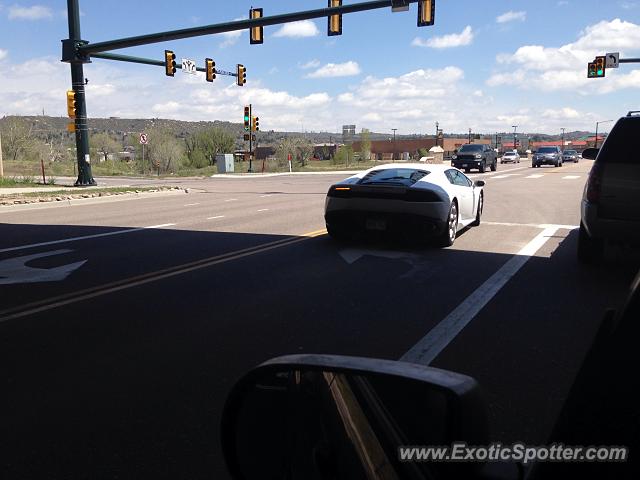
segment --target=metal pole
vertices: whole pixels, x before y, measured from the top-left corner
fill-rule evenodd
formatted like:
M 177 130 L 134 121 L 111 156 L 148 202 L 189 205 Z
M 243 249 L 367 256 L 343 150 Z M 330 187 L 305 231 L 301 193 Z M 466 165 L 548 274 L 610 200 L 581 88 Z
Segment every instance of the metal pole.
M 397 128 L 392 128 L 394 136 L 393 137 L 393 147 L 392 158 L 392 162 L 395 161 L 396 145 L 396 132 Z
M 516 125 L 511 127 L 514 128 L 514 150 L 517 150 L 517 133 L 516 133 L 518 126 Z
M 253 173 L 252 164 L 252 158 L 253 154 L 252 149 L 252 137 L 253 133 L 252 131 L 253 123 L 252 108 L 252 104 L 250 104 L 249 107 L 250 110 L 249 115 L 249 164 L 248 173 Z
M 594 143 L 594 148 L 598 148 L 598 126 L 600 122 L 596 122 L 595 138 Z
M 435 124 L 436 128 L 435 139 L 435 146 L 438 146 L 439 127 L 439 124 L 436 120 Z
M 145 163 L 145 145 L 143 142 L 142 147 L 142 172 L 144 176 L 146 166 Z
M 3 166 L 3 161 L 2 146 L 1 131 L 0 133 L 0 178 L 2 178 L 4 177 Z
M 97 185 L 91 171 L 87 122 L 85 83 L 82 60 L 78 59 L 73 59 L 70 64 L 72 81 L 72 87 L 76 94 L 76 107 L 75 130 L 78 168 L 78 176 L 74 186 L 84 186 Z M 80 14 L 78 0 L 67 0 L 68 14 L 69 40 L 77 42 L 81 40 L 80 21 Z
M 561 128 L 562 132 L 561 141 L 561 150 L 564 151 L 564 145 L 565 147 L 564 138 L 565 128 Z
M 471 128 L 469 128 L 468 137 L 468 144 L 472 143 L 471 142 L 471 132 L 472 132 Z

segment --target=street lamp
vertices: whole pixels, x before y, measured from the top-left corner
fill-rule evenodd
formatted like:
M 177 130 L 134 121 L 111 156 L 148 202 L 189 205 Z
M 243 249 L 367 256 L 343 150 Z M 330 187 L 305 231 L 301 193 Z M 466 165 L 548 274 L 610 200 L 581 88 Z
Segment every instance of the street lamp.
M 598 128 L 599 124 L 604 123 L 613 122 L 613 120 L 607 120 L 603 121 L 600 121 L 596 122 L 596 130 L 595 137 L 594 148 L 598 148 Z
M 561 141 L 561 150 L 564 151 L 565 144 L 564 142 L 564 138 L 565 128 L 561 128 L 562 132 Z
M 472 130 L 473 129 L 469 128 L 468 139 L 468 144 L 472 143 L 471 142 L 471 136 Z
M 511 127 L 514 128 L 514 150 L 517 150 L 517 145 L 516 141 L 517 137 L 516 131 L 518 127 L 519 126 L 515 125 Z
M 394 135 L 393 138 L 393 146 L 392 161 L 396 160 L 395 159 L 396 145 L 396 134 L 397 128 L 393 128 L 390 130 L 392 130 Z

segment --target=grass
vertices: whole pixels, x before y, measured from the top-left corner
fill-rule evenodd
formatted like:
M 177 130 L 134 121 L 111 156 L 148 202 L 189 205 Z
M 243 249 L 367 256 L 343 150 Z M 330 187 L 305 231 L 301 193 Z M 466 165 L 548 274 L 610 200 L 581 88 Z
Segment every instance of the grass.
M 33 187 L 52 186 L 55 182 L 55 178 L 52 178 L 53 182 L 49 181 L 48 184 L 44 184 L 44 186 L 42 182 L 36 182 L 33 176 L 28 175 L 22 176 L 0 177 L 0 188 L 12 188 L 29 187 Z
M 14 194 L 9 194 L 3 195 L 2 199 L 39 198 L 45 198 L 63 196 L 92 195 L 111 193 L 111 194 L 124 193 L 132 193 L 171 188 L 166 186 L 150 186 L 148 187 L 138 187 L 134 188 L 128 187 L 102 187 L 98 188 L 92 187 L 81 187 L 63 190 L 55 190 L 55 189 L 44 191 L 33 192 Z

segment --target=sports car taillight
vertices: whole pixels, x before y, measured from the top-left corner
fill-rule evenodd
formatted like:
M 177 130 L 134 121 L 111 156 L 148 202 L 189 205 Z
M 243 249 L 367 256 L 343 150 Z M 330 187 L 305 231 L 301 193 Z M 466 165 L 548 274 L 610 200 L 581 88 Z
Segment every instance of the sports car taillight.
M 327 195 L 330 197 L 347 198 L 351 196 L 351 187 L 346 186 L 334 185 L 329 190 Z
M 591 203 L 596 204 L 599 202 L 600 198 L 602 182 L 603 169 L 603 165 L 600 163 L 595 163 L 592 168 L 589 175 L 586 187 L 586 199 Z

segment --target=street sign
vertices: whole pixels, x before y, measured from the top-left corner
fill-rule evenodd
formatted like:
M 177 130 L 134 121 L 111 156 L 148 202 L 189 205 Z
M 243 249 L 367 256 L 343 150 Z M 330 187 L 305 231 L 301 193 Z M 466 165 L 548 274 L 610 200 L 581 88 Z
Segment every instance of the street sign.
M 616 52 L 612 53 L 607 53 L 606 56 L 606 68 L 619 68 L 619 52 Z
M 184 58 L 181 60 L 182 70 L 185 74 L 186 73 L 195 75 L 197 72 L 196 68 L 196 64 L 194 60 Z
M 147 134 L 143 133 L 141 133 L 139 143 L 143 145 L 149 144 L 148 143 L 148 139 Z

